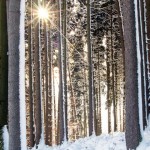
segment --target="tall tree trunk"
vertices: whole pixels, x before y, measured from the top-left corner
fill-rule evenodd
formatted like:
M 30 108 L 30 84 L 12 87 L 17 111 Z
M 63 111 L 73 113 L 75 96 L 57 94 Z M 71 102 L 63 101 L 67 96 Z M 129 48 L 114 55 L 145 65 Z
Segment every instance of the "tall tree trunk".
M 91 6 L 90 0 L 87 0 L 87 37 L 88 53 L 88 59 L 89 75 L 89 135 L 92 135 L 95 129 L 94 128 L 94 109 L 93 111 L 94 107 L 94 102 L 93 93 L 94 95 L 93 90 L 93 73 L 92 58 L 92 54 L 91 39 L 91 9 L 90 4 Z
M 138 99 L 138 85 L 137 66 L 137 58 L 136 60 L 137 54 L 136 40 L 135 15 L 135 8 L 134 1 L 126 0 L 127 1 L 121 0 L 122 11 L 123 17 L 124 32 L 125 52 L 125 89 L 126 109 L 126 141 L 127 149 L 136 149 L 136 148 L 139 144 L 141 137 L 140 133 L 139 118 Z
M 106 62 L 107 66 L 107 102 L 108 116 L 108 133 L 112 132 L 111 131 L 111 110 L 110 95 L 110 61 L 109 63 L 110 59 L 110 58 L 109 54 L 110 56 L 109 52 L 110 54 L 109 48 L 108 46 L 107 51 L 107 58 Z M 108 45 L 109 40 L 107 43 Z
M 7 53 L 8 47 L 7 42 L 7 23 L 6 6 L 6 2 L 5 0 L 1 0 L 0 3 L 0 130 L 1 128 L 1 127 L 7 124 L 8 106 L 8 60 Z
M 143 9 L 143 0 L 142 1 L 141 3 L 141 0 L 139 0 L 138 3 L 138 9 L 139 13 L 138 17 L 139 25 L 139 33 L 140 45 L 141 61 L 141 72 L 142 70 L 141 74 L 142 74 L 141 76 L 142 96 L 143 116 L 143 127 L 146 127 L 147 123 L 147 111 L 145 105 L 146 107 L 147 94 L 147 90 L 146 77 L 147 72 L 145 71 L 147 70 L 146 65 L 146 60 L 145 55 L 146 57 L 145 50 L 146 52 L 145 47 L 146 49 L 145 45 L 144 41 L 145 43 L 144 28 L 144 24 L 143 20 L 144 22 Z
M 102 111 L 101 108 L 102 107 L 101 104 L 101 69 L 100 64 L 101 66 L 100 61 L 100 51 L 98 51 L 98 113 L 99 117 L 98 115 L 99 125 L 99 136 L 102 132 L 102 124 L 101 111 Z
M 46 134 L 46 144 L 51 146 L 52 144 L 52 51 L 51 44 L 51 40 L 50 38 L 51 34 L 50 30 L 48 33 L 48 24 L 47 26 L 45 22 L 44 30 L 45 34 L 45 63 L 46 61 L 45 68 L 45 74 L 46 78 L 45 82 L 46 86 L 46 119 L 45 117 L 46 121 L 46 126 L 45 124 L 46 128 L 45 130 Z
M 115 72 L 114 68 L 115 70 L 114 61 L 114 55 L 113 40 L 113 21 L 112 23 L 113 19 L 112 21 L 113 17 L 112 19 L 113 11 L 113 7 L 111 3 L 111 21 L 110 19 L 111 23 L 110 21 L 111 25 L 111 36 L 110 34 L 111 38 L 110 40 L 111 46 L 111 58 L 112 64 L 111 62 L 112 68 L 111 66 L 112 70 L 111 69 L 112 73 L 112 98 L 113 112 L 113 116 L 114 120 L 113 125 L 113 130 L 116 131 L 116 111 L 115 113 L 116 109 L 115 102 L 116 104 L 115 95 L 115 83 L 114 85 L 115 79 L 115 75 L 114 70 Z
M 19 100 L 20 102 L 19 95 L 19 50 L 18 52 L 19 46 L 19 34 L 20 16 L 20 1 L 16 0 L 12 0 L 10 1 L 9 2 L 9 10 L 8 29 L 8 37 L 9 55 L 9 63 L 8 82 L 8 96 L 9 122 L 9 150 L 19 150 L 21 149 L 20 132 L 20 114 L 19 105 L 20 107 Z
M 117 13 L 118 11 L 118 17 L 119 27 L 121 42 L 122 53 L 123 61 L 123 69 L 122 67 L 123 73 L 122 72 L 123 75 L 123 79 L 125 75 L 125 70 L 124 72 L 125 68 L 125 47 L 124 43 L 123 30 L 123 21 L 121 9 L 120 0 L 117 0 L 116 3 L 115 7 L 116 6 Z M 125 100 L 123 96 L 123 102 L 120 102 L 123 104 L 123 108 L 120 109 L 123 109 L 123 118 L 121 119 L 124 119 L 120 122 L 124 122 L 122 123 L 121 123 L 123 127 L 123 132 L 125 127 L 125 121 L 124 117 L 125 119 L 124 115 L 125 117 L 124 113 L 125 115 L 125 109 L 124 111 L 125 105 L 125 101 L 124 103 Z
M 67 19 L 67 15 L 66 8 L 67 3 L 66 0 L 64 0 L 63 3 L 63 13 L 64 11 L 63 16 L 63 36 L 64 34 L 63 45 L 64 50 L 63 52 L 64 56 L 63 57 L 64 63 L 63 61 L 64 66 L 63 70 L 64 74 L 64 111 L 65 119 L 64 121 L 66 126 L 65 131 L 66 135 L 66 139 L 68 139 L 68 134 L 67 119 L 67 39 L 66 41 L 67 35 L 67 21 L 66 23 Z
M 32 79 L 33 71 L 32 64 L 33 66 L 32 59 L 33 46 L 32 31 L 32 14 L 33 16 L 32 11 L 32 0 L 29 5 L 29 6 L 31 10 L 31 12 L 29 12 L 29 22 L 31 22 L 28 26 L 28 44 L 29 60 L 29 72 L 28 70 L 29 78 L 29 112 L 30 116 L 28 117 L 30 117 L 29 126 L 29 142 L 30 140 L 29 146 L 32 147 L 33 147 L 35 143 L 34 140 L 34 128 L 33 124 L 34 126 L 33 117 L 33 93 L 32 95 L 33 91 L 33 85 L 32 81 L 33 83 Z
M 147 21 L 146 19 L 147 23 L 147 31 L 146 35 L 147 33 L 147 39 L 148 37 L 147 42 L 147 50 L 149 50 L 150 50 L 150 14 L 149 16 L 150 12 L 150 1 L 149 0 L 145 0 L 146 4 L 146 15 Z M 147 115 L 149 115 L 150 113 L 150 99 L 149 97 L 147 104 Z M 150 52 L 148 51 L 148 62 L 150 62 Z M 148 64 L 149 65 L 148 68 L 149 69 L 148 72 L 149 74 L 150 70 L 150 65 Z M 150 92 L 150 89 L 149 90 Z
M 35 48 L 35 141 L 36 145 L 38 145 L 41 137 L 41 131 L 42 133 L 41 124 L 41 93 L 40 76 L 40 56 L 39 39 L 39 34 L 40 30 L 39 23 L 39 19 L 37 18 L 34 29 L 35 35 L 34 40 L 35 38 L 35 45 L 34 50 Z M 34 0 L 35 3 L 38 7 L 38 0 Z M 36 7 L 35 8 L 36 10 Z
M 60 126 L 59 130 L 61 131 L 59 131 L 60 135 L 60 143 L 62 143 L 65 139 L 64 140 L 65 135 L 64 122 L 65 121 L 64 118 L 64 99 L 63 95 L 64 97 L 63 91 L 64 93 L 63 89 L 64 91 L 63 86 L 63 65 L 62 54 L 63 56 L 62 49 L 62 29 L 61 14 L 61 1 L 59 0 L 57 0 L 58 10 L 58 31 L 59 29 L 58 34 L 58 40 L 59 48 L 58 46 L 59 52 L 59 108 L 58 106 L 59 111 L 59 115 L 60 119 L 59 118 L 60 123 L 59 121 Z

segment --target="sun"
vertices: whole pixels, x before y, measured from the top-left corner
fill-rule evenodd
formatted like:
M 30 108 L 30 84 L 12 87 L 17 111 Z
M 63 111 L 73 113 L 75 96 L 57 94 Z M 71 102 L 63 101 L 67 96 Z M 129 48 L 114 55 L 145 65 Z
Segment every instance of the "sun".
M 43 7 L 39 7 L 38 10 L 38 15 L 39 19 L 42 19 L 47 20 L 49 17 L 49 13 L 48 9 Z

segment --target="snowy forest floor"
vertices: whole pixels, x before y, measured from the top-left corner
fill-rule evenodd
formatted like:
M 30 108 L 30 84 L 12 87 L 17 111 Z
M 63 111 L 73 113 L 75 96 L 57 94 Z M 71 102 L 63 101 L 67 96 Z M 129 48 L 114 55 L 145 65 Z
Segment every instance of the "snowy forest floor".
M 38 150 L 126 150 L 125 142 L 125 138 L 124 133 L 115 133 L 111 135 L 110 135 L 92 136 L 84 138 L 78 139 L 77 141 L 70 143 L 72 142 L 65 142 L 61 145 L 59 146 L 49 147 L 42 144 L 42 140 L 39 146 Z M 34 147 L 32 150 L 36 150 Z
M 44 140 L 41 140 L 40 145 L 39 143 L 38 149 L 34 148 L 32 148 L 32 150 L 126 150 L 125 135 L 125 133 L 115 133 L 111 134 L 103 134 L 99 136 L 97 136 L 93 135 L 89 137 L 81 138 L 74 142 L 64 142 L 62 145 L 50 147 L 45 145 L 44 142 Z M 150 124 L 145 130 L 143 133 L 143 139 L 138 148 L 136 149 L 139 150 L 150 150 Z M 4 150 L 8 150 L 8 140 L 9 142 L 8 133 L 6 127 L 4 127 L 3 130 L 4 146 Z
M 92 136 L 80 139 L 74 142 L 64 142 L 62 145 L 58 146 L 51 147 L 47 146 L 44 145 L 42 141 L 41 142 L 39 146 L 38 150 L 126 150 L 125 137 L 125 133 L 112 133 L 114 134 L 104 135 L 104 134 L 100 136 Z M 150 150 L 150 126 L 146 128 L 146 129 L 143 133 L 143 141 L 142 141 L 137 149 L 138 150 Z M 35 150 L 35 148 L 31 149 L 34 150 Z

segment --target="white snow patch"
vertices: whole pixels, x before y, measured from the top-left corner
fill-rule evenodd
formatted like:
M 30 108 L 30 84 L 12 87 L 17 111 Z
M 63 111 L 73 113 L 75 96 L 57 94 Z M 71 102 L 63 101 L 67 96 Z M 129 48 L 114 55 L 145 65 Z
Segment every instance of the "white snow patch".
M 106 49 L 107 47 L 107 38 L 105 34 L 102 41 L 102 47 L 103 45 Z
M 150 150 L 150 115 L 149 117 L 149 122 L 148 126 L 143 133 L 143 139 L 138 148 L 136 149 L 139 150 Z
M 20 128 L 21 136 L 20 134 L 21 144 L 21 150 L 25 150 L 27 149 L 26 144 L 26 112 L 25 95 L 25 36 L 24 38 L 25 32 L 25 25 L 24 21 L 25 15 L 25 0 L 21 0 L 20 9 L 21 14 L 20 17 L 20 38 L 19 53 L 20 57 L 19 64 L 19 92 L 20 96 L 19 94 L 20 104 Z
M 143 137 L 143 118 L 142 103 L 142 91 L 141 87 L 142 89 L 141 80 L 141 60 L 140 47 L 139 42 L 140 44 L 139 28 L 138 30 L 139 25 L 138 14 L 138 7 L 137 0 L 134 0 L 135 8 L 135 17 L 136 27 L 135 25 L 136 29 L 136 40 L 137 46 L 136 44 L 137 48 L 137 55 L 138 69 L 137 74 L 138 72 L 138 98 L 139 114 L 139 121 L 141 134 Z
M 3 138 L 4 146 L 4 150 L 9 150 L 9 136 L 7 127 L 6 124 L 3 128 Z

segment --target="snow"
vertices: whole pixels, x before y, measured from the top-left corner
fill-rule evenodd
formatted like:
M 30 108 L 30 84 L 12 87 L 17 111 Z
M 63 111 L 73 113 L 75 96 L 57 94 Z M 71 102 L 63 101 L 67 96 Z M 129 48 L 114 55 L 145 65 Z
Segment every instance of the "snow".
M 93 135 L 89 137 L 81 138 L 74 142 L 65 142 L 61 145 L 51 147 L 43 144 L 45 143 L 41 141 L 40 142 L 38 149 L 34 148 L 32 148 L 32 150 L 126 150 L 125 135 L 125 133 L 123 132 L 113 132 L 115 133 L 107 134 L 103 134 L 99 136 L 97 136 Z M 143 133 L 143 139 L 142 141 L 136 150 L 150 150 L 150 123 L 148 125 L 148 126 Z M 150 117 L 149 118 L 149 122 L 150 122 Z
M 148 126 L 143 133 L 143 139 L 138 148 L 136 149 L 139 150 L 150 150 L 150 115 L 149 117 L 149 122 Z
M 143 114 L 142 107 L 143 109 L 142 104 L 142 91 L 141 76 L 142 76 L 141 73 L 142 69 L 141 71 L 141 62 L 142 64 L 141 60 L 140 47 L 140 43 L 139 45 L 140 41 L 139 30 L 138 26 L 139 27 L 138 12 L 138 7 L 137 0 L 134 0 L 135 8 L 135 16 L 136 28 L 135 26 L 136 30 L 136 35 L 137 51 L 137 59 L 138 65 L 137 63 L 138 67 L 138 72 L 137 70 L 138 76 L 138 97 L 139 113 L 139 121 L 141 134 L 143 137 Z
M 115 133 L 110 135 L 108 134 L 104 134 L 100 136 L 95 136 L 95 135 L 88 137 L 79 139 L 76 141 L 72 143 L 73 142 L 64 142 L 62 145 L 50 147 L 42 144 L 39 145 L 38 150 L 126 150 L 125 139 L 124 133 Z M 36 150 L 34 147 L 32 150 Z
M 116 133 L 110 134 L 103 134 L 99 136 L 97 136 L 93 135 L 89 137 L 81 138 L 74 142 L 64 142 L 62 145 L 50 147 L 44 144 L 44 139 L 43 137 L 40 141 L 40 144 L 38 145 L 38 149 L 35 148 L 37 147 L 32 148 L 31 150 L 126 150 L 125 137 L 125 133 L 121 133 L 117 132 Z M 136 150 L 150 150 L 150 123 L 143 133 L 143 139 L 139 146 Z M 4 126 L 3 129 L 4 148 L 4 150 L 8 150 L 8 144 L 9 138 L 8 133 L 7 126 Z
M 9 142 L 9 138 L 7 126 L 5 125 L 3 128 L 3 138 L 4 146 L 4 150 L 9 150 L 9 146 L 8 148 Z
M 32 150 L 126 150 L 125 135 L 126 134 L 122 132 L 114 132 L 116 133 L 108 134 L 103 134 L 99 136 L 97 136 L 93 135 L 89 137 L 81 138 L 74 142 L 64 142 L 62 145 L 50 147 L 45 145 L 44 144 L 42 141 L 40 143 L 38 149 L 35 148 L 35 146 Z M 136 150 L 150 150 L 150 123 L 143 133 L 143 139 L 139 146 Z
M 20 128 L 21 136 L 20 134 L 21 144 L 21 148 L 22 150 L 26 150 L 27 149 L 26 146 L 26 112 L 25 108 L 26 110 L 25 97 L 25 36 L 24 38 L 25 33 L 24 29 L 25 29 L 24 25 L 25 25 L 24 21 L 25 15 L 25 0 L 21 0 L 20 6 L 20 10 L 21 14 L 20 15 L 20 36 L 19 53 L 20 57 L 19 64 L 19 68 L 20 72 L 19 77 L 19 90 L 20 96 L 19 94 L 20 104 Z
M 19 94 L 20 104 L 20 130 L 21 148 L 22 150 L 26 150 L 27 149 L 26 146 L 26 112 L 25 95 L 25 73 L 24 75 L 25 69 L 25 39 L 24 34 L 25 36 L 25 29 L 24 31 L 25 27 L 24 28 L 25 24 L 24 22 L 25 14 L 25 0 L 21 0 L 20 13 L 21 11 L 20 20 L 20 38 L 19 53 L 20 57 L 19 64 L 19 71 L 20 69 L 19 76 L 19 90 L 20 96 Z

